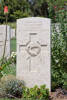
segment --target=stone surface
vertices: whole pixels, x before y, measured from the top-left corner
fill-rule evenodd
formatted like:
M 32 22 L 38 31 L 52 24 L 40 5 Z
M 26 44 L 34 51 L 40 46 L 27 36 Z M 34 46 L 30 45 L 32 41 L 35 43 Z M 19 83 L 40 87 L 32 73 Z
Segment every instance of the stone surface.
M 3 55 L 4 47 L 5 40 L 6 30 L 6 25 L 0 25 L 0 59 Z M 10 28 L 11 27 L 7 26 L 7 36 L 6 49 L 5 56 L 8 57 L 10 56 Z
M 15 29 L 11 28 L 11 39 L 14 38 L 15 38 Z
M 46 85 L 50 90 L 51 88 L 51 82 L 50 67 L 50 19 L 46 18 L 34 17 L 29 17 L 31 18 L 18 19 L 17 22 L 17 78 L 25 81 L 26 85 L 26 86 L 31 87 L 32 87 L 35 85 L 41 86 L 40 85 L 46 84 Z

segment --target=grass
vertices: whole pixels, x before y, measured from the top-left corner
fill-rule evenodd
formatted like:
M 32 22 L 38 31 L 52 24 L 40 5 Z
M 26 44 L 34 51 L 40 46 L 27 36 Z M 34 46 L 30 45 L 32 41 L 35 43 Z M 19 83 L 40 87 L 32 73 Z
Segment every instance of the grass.
M 11 52 L 16 52 L 16 38 L 12 38 L 14 39 L 11 39 Z

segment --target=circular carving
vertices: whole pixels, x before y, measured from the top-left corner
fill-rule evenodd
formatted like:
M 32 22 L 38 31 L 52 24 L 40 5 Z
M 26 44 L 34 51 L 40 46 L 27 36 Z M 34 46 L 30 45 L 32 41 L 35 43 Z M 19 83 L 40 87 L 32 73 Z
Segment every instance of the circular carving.
M 27 49 L 28 54 L 34 57 L 36 56 L 40 53 L 41 49 L 40 45 L 36 42 L 37 43 L 33 42 L 30 42 L 28 45 L 26 51 Z

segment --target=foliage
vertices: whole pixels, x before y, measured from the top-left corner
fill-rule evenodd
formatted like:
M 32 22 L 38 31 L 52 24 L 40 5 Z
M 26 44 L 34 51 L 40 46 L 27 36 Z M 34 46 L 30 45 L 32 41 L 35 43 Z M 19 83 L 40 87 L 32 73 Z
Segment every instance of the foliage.
M 47 86 L 43 85 L 41 87 L 40 85 L 40 89 L 38 86 L 34 86 L 34 88 L 29 88 L 25 87 L 24 90 L 23 94 L 23 98 L 27 99 L 36 100 L 49 100 L 49 90 L 45 87 Z
M 11 99 L 6 97 L 4 98 L 0 98 L 0 100 L 9 100 Z M 16 99 L 12 99 L 10 100 L 14 100 Z M 20 98 L 20 100 L 21 100 L 21 99 Z
M 0 63 L 0 78 L 5 75 L 6 75 L 10 73 L 10 74 L 14 74 L 15 76 L 16 70 L 16 63 L 15 65 L 16 61 L 16 58 L 10 57 L 11 58 L 7 59 L 6 58 L 2 60 L 1 58 Z
M 0 21 L 2 24 L 5 20 L 5 16 L 3 12 L 3 8 L 6 4 L 8 7 L 9 11 L 8 16 L 8 20 L 9 22 L 13 22 L 17 20 L 15 19 L 31 16 L 36 16 L 47 17 L 51 18 L 53 22 L 58 22 L 57 17 L 59 17 L 59 13 L 61 13 L 61 16 L 62 14 L 64 19 L 65 15 L 63 13 L 63 9 L 66 14 L 66 9 L 65 11 L 67 3 L 65 1 L 67 0 L 10 0 L 12 1 L 9 0 L 5 1 L 7 0 L 3 1 L 5 0 L 0 0 L 2 1 L 1 3 L 1 7 L 0 10 L 1 8 L 0 13 Z
M 23 89 L 24 84 L 23 81 L 22 81 L 15 79 L 14 80 L 12 79 L 10 80 L 9 80 L 2 82 L 1 80 L 0 89 L 1 90 L 2 90 L 5 96 L 6 97 L 15 98 L 18 97 L 16 98 L 21 98 L 22 97 Z
M 63 86 L 63 88 L 67 90 L 67 73 L 65 73 L 63 77 L 65 80 Z
M 53 90 L 58 87 L 62 87 L 64 83 L 65 82 L 66 82 L 64 78 L 64 74 L 67 73 L 67 69 L 66 71 L 67 67 L 67 38 L 66 40 L 67 36 L 66 33 L 65 24 L 61 24 L 60 22 L 59 31 L 58 33 L 57 30 L 55 26 L 53 27 L 52 36 L 52 50 L 51 55 L 52 65 L 51 63 L 52 67 L 52 90 Z
M 20 98 L 22 97 L 22 94 L 23 90 L 22 92 L 23 83 L 21 81 L 17 80 L 12 80 L 8 82 L 7 83 L 5 87 L 6 88 L 5 92 L 6 90 L 6 94 L 12 95 L 12 96 Z
M 12 52 L 11 55 L 11 57 L 12 63 L 13 61 L 16 65 L 16 52 Z
M 8 21 L 12 22 L 13 20 L 13 22 L 17 20 L 15 19 L 22 18 L 24 13 L 27 13 L 27 17 L 29 15 L 30 11 L 28 8 L 29 8 L 29 3 L 25 0 L 10 0 L 12 1 L 8 0 L 6 1 L 2 0 L 1 5 L 1 9 L 0 16 L 1 14 L 0 19 L 2 20 L 1 23 L 6 20 L 5 19 L 5 18 L 3 10 L 4 6 L 7 5 L 9 10 L 8 17 Z
M 1 59 L 0 62 L 0 78 L 5 75 L 11 74 L 15 75 L 16 73 L 16 53 L 14 52 L 12 52 L 11 57 L 7 59 L 8 58 Z M 16 51 L 16 39 L 12 39 L 14 40 L 11 40 L 11 51 Z
M 3 75 L 3 72 L 4 68 L 10 64 L 10 61 L 7 62 L 7 61 L 6 57 L 5 59 L 1 59 L 0 62 L 0 79 Z
M 52 32 L 52 39 L 51 52 L 52 50 L 51 55 L 51 60 L 52 70 L 51 68 L 52 73 L 51 71 L 52 77 L 52 90 L 55 90 L 55 88 L 62 87 L 63 87 L 63 86 L 66 82 L 65 78 L 64 77 L 66 72 L 67 74 L 67 69 L 66 71 L 67 67 L 67 32 L 66 23 L 66 19 L 67 11 L 66 13 L 64 6 L 65 8 L 65 4 L 64 0 L 58 1 L 59 0 L 53 1 L 55 0 L 50 0 L 49 4 L 48 2 L 49 6 L 49 11 L 50 19 L 51 17 L 53 22 L 57 22 L 57 23 L 58 30 L 55 25 L 55 24 L 53 25 Z
M 30 7 L 32 14 L 32 16 L 37 16 L 48 17 L 48 7 L 47 0 L 33 0 L 31 1 L 30 2 Z
M 5 76 L 5 79 L 7 80 L 3 80 L 3 78 L 0 83 L 0 96 L 4 97 L 15 98 L 15 99 L 23 97 L 22 98 L 21 100 L 23 99 L 24 100 L 29 100 L 27 99 L 32 100 L 49 100 L 49 91 L 46 87 L 45 85 L 40 86 L 40 89 L 37 85 L 32 88 L 29 88 L 24 86 L 24 82 L 16 79 L 15 78 L 14 79 L 12 75 L 11 77 L 9 76 Z M 9 77 L 10 77 L 10 79 L 6 79 Z
M 9 21 L 8 25 L 12 28 L 15 28 L 16 30 L 16 23 L 14 22 L 10 23 Z
M 66 18 L 67 13 L 66 10 L 66 2 L 65 1 L 67 0 L 48 0 L 48 8 L 49 14 L 49 18 L 51 18 L 53 22 L 60 22 L 62 20 L 60 19 L 65 20 Z

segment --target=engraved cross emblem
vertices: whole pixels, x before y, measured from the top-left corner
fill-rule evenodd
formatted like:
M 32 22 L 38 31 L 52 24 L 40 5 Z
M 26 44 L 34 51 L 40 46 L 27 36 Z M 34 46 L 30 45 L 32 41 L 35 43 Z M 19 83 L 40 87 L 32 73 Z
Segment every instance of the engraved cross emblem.
M 36 37 L 37 33 L 30 33 L 30 35 L 29 35 L 29 41 L 26 44 L 19 45 L 19 50 L 22 47 L 22 48 L 25 48 L 25 50 L 27 51 L 28 54 L 29 54 L 29 57 L 26 59 L 29 60 L 29 71 L 31 71 L 31 57 L 36 57 L 41 52 L 41 49 L 42 47 L 46 47 L 47 45 L 46 44 L 41 44 L 39 43 L 40 42 L 34 39 Z M 34 37 L 34 38 L 33 37 Z

